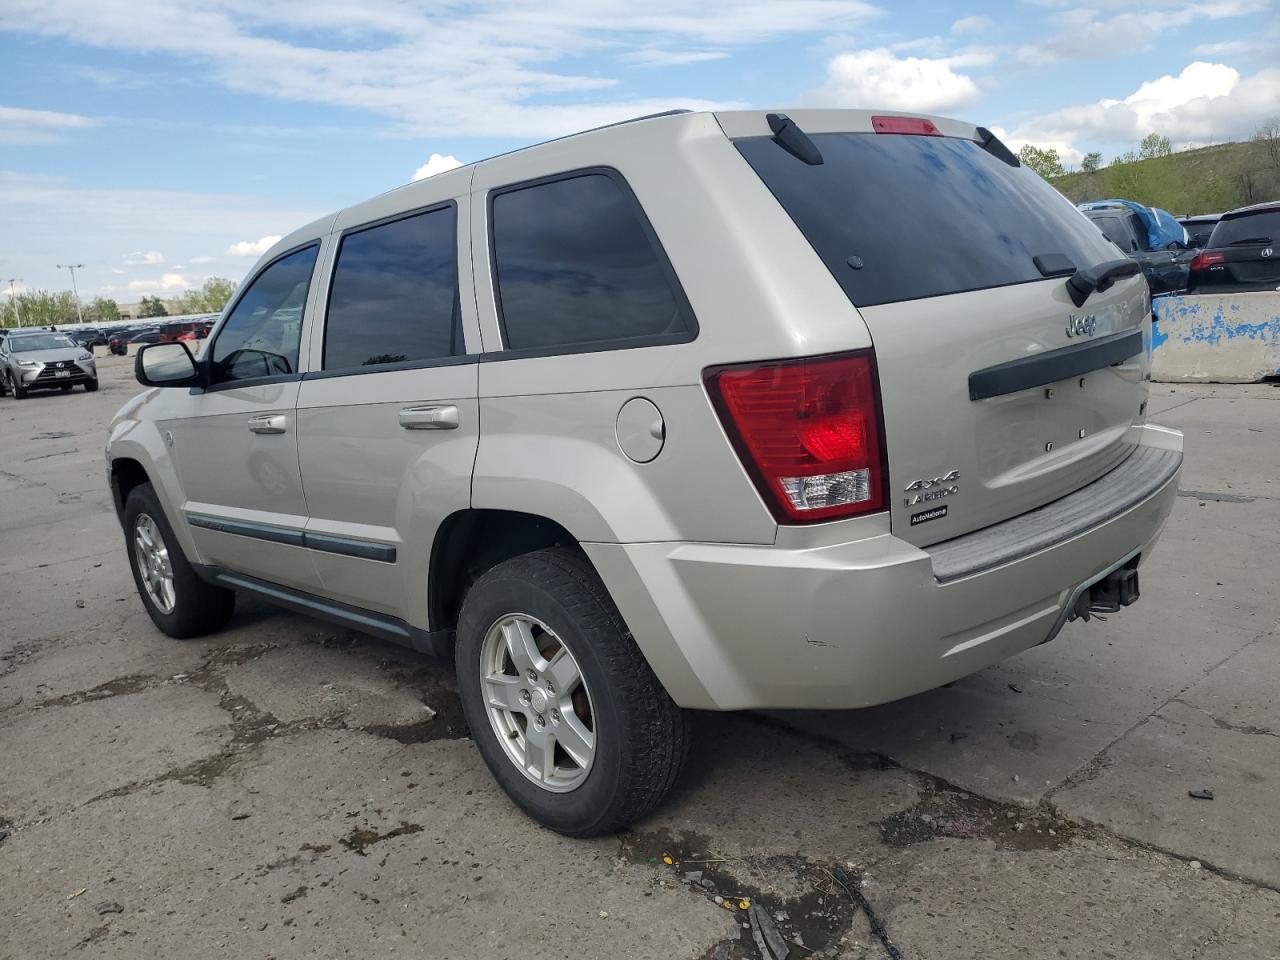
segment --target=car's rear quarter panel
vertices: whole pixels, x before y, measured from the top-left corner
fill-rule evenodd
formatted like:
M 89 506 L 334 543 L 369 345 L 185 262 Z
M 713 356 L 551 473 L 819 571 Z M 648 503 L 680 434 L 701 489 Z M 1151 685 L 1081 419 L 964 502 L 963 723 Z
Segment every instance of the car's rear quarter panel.
M 634 123 L 479 164 L 473 186 L 473 262 L 484 349 L 491 352 L 501 345 L 493 288 L 487 221 L 488 190 L 570 170 L 604 166 L 619 170 L 639 199 L 697 317 L 698 335 L 690 343 L 503 360 L 500 355 L 480 364 L 481 434 L 473 488 L 473 505 L 531 510 L 541 504 L 578 539 L 607 541 L 686 540 L 771 543 L 778 528 L 730 446 L 702 386 L 703 370 L 719 364 L 848 350 L 871 345 L 864 324 L 818 260 L 760 181 L 743 162 L 711 115 L 691 115 Z M 668 435 L 662 454 L 650 464 L 634 464 L 619 451 L 614 428 L 619 408 L 631 396 L 646 396 L 662 409 Z

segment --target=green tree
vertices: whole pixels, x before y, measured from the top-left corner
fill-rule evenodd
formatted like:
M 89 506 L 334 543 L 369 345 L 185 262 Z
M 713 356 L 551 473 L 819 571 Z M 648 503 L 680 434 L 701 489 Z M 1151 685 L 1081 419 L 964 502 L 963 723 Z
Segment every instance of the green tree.
M 1040 148 L 1030 144 L 1026 144 L 1018 151 L 1018 157 L 1021 163 L 1046 179 L 1052 177 L 1061 176 L 1066 172 L 1057 150 L 1050 148 Z
M 120 314 L 118 305 L 114 299 L 99 297 L 90 302 L 85 311 L 86 320 L 103 321 L 116 321 L 120 319 Z
M 1142 139 L 1138 152 L 1138 159 L 1151 159 L 1168 156 L 1172 153 L 1171 144 L 1169 138 L 1153 132 Z
M 143 296 L 139 305 L 139 318 L 151 318 L 168 316 L 168 311 L 158 296 L 152 297 Z
M 1101 167 L 1102 155 L 1100 152 L 1089 152 L 1083 158 L 1081 164 L 1081 171 L 1087 173 L 1092 173 L 1097 171 Z
M 181 312 L 185 314 L 206 313 L 220 313 L 233 294 L 236 288 L 235 282 L 229 279 L 220 277 L 212 277 L 207 279 L 199 290 L 187 290 L 181 300 Z
M 0 313 L 0 325 L 7 327 L 16 327 L 20 316 L 22 326 L 39 326 L 74 323 L 78 321 L 75 299 L 71 291 L 54 292 L 42 289 L 23 292 L 5 304 Z

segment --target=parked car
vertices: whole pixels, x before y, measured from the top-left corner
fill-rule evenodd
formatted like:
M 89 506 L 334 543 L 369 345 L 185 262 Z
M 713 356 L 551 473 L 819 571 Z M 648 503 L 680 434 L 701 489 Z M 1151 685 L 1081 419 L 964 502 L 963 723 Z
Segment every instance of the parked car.
M 108 338 L 105 331 L 96 327 L 81 327 L 64 331 L 70 338 L 91 351 L 98 346 L 107 346 Z
M 1182 461 L 1180 432 L 1146 423 L 1149 293 L 1136 267 L 989 131 L 952 120 L 818 110 L 786 115 L 753 111 L 667 115 L 611 126 L 487 160 L 402 187 L 301 228 L 277 243 L 254 267 L 198 361 L 184 343 L 146 344 L 134 361 L 144 391 L 112 420 L 107 452 L 110 481 L 141 600 L 158 629 L 180 638 L 221 629 L 240 591 L 450 658 L 475 745 L 516 804 L 549 827 L 574 836 L 610 832 L 650 811 L 674 784 L 689 749 L 688 709 L 865 707 L 931 689 L 1053 638 L 1069 621 L 1120 610 L 1138 598 L 1138 568 L 1171 511 Z
M 1152 208 L 1127 200 L 1104 200 L 1077 205 L 1079 209 L 1122 251 L 1140 264 L 1153 295 L 1180 292 L 1186 289 L 1190 258 L 1187 232 L 1172 215 L 1158 208 Z
M 1196 292 L 1224 293 L 1280 290 L 1280 202 L 1273 201 L 1240 208 L 1222 215 L 1204 248 L 1191 260 L 1189 290 Z
M 30 333 L 24 330 L 14 332 L 0 341 L 0 397 L 11 392 L 15 399 L 24 399 L 32 389 L 56 389 L 69 390 L 76 385 L 82 385 L 90 392 L 99 389 L 95 363 L 92 354 L 62 333 Z
M 1205 246 L 1214 227 L 1220 219 L 1221 214 L 1207 214 L 1180 218 L 1178 222 L 1185 228 L 1188 237 L 1187 246 L 1195 250 Z

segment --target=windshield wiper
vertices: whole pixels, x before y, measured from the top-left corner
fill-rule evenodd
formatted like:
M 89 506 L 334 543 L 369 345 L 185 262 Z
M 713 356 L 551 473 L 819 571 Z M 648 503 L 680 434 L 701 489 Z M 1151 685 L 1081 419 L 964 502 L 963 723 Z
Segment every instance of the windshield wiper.
M 1118 279 L 1140 273 L 1141 267 L 1135 260 L 1121 259 L 1102 263 L 1087 269 L 1078 269 L 1066 282 L 1068 292 L 1075 306 L 1081 307 L 1094 291 L 1105 291 Z
M 1272 243 L 1272 238 L 1268 237 L 1254 237 L 1250 238 L 1245 238 L 1233 241 L 1227 244 L 1229 246 L 1252 244 L 1267 244 Z

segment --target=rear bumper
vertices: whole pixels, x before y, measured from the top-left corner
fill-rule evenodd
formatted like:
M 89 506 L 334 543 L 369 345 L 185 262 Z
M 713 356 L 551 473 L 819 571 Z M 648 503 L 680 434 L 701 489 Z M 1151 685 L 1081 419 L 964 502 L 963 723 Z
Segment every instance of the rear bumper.
M 1137 429 L 1137 451 L 1148 465 L 1117 484 L 1114 471 L 1080 492 L 1039 510 L 934 548 L 919 549 L 888 534 L 812 549 L 700 543 L 584 544 L 649 662 L 677 704 L 704 709 L 863 707 L 902 698 L 962 677 L 1054 637 L 1081 588 L 1135 555 L 1147 555 L 1173 505 L 1181 463 L 1182 434 L 1160 427 Z M 1058 538 L 1044 538 L 1045 529 L 1060 531 Z

